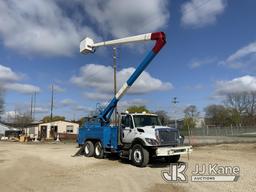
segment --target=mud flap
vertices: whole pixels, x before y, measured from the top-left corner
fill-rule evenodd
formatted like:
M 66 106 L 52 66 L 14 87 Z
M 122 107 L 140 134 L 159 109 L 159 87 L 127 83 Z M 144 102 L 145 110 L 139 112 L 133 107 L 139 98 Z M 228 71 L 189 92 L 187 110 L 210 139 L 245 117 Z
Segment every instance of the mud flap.
M 85 144 L 85 142 L 74 155 L 71 156 L 74 157 L 79 156 L 84 154 Z
M 129 160 L 131 160 L 132 153 L 132 149 L 129 149 Z

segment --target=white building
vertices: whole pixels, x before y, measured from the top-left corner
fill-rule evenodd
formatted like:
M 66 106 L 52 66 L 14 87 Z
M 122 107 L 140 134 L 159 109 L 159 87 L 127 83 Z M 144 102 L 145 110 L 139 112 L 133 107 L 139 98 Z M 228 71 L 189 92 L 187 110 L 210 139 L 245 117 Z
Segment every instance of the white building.
M 2 123 L 0 123 L 0 139 L 2 135 L 3 136 L 10 137 L 15 137 L 19 135 L 21 132 L 19 129 L 11 127 Z
M 37 122 L 33 122 L 35 123 L 32 123 L 24 128 L 23 131 L 24 129 L 24 134 L 31 137 L 31 138 L 35 138 L 36 136 L 38 139 L 39 134 L 38 136 L 39 128 L 39 124 L 41 123 Z
M 33 138 L 44 139 L 57 139 L 58 136 L 61 139 L 75 139 L 78 133 L 79 125 L 79 124 L 67 121 L 53 121 L 55 122 L 43 123 L 35 124 L 25 128 L 25 134 L 28 135 Z
M 199 118 L 195 118 L 195 128 L 201 128 L 205 126 L 205 122 L 204 117 L 197 117 Z
M 67 121 L 54 121 L 56 122 L 43 123 L 39 124 L 38 129 L 38 134 L 39 138 L 48 139 L 56 139 L 58 135 L 61 138 L 59 139 L 71 138 L 75 138 L 78 133 L 79 125 L 79 124 Z
M 1 136 L 5 135 L 5 131 L 11 129 L 9 127 L 1 123 L 0 124 L 0 136 L 3 135 Z

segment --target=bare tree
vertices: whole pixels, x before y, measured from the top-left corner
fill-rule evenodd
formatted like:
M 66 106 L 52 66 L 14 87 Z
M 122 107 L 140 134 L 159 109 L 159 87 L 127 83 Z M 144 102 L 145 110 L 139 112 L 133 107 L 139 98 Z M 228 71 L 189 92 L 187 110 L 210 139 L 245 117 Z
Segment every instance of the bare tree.
M 248 93 L 248 102 L 247 107 L 245 113 L 244 115 L 243 113 L 242 121 L 243 119 L 243 124 L 248 125 L 255 125 L 256 121 L 256 91 L 253 91 Z
M 138 105 L 134 105 L 129 107 L 128 106 L 127 111 L 129 111 L 131 113 L 136 113 L 134 112 L 140 113 L 145 112 L 149 112 L 149 111 L 145 105 L 140 105 L 136 106 Z
M 158 111 L 156 111 L 155 114 L 157 114 L 159 118 L 159 120 L 160 120 L 162 125 L 168 125 L 170 122 L 170 118 L 168 116 L 166 111 L 160 110 Z
M 195 105 L 191 105 L 187 107 L 187 109 L 186 107 L 184 111 L 185 115 L 184 122 L 184 127 L 188 129 L 189 130 L 190 128 L 194 128 L 196 124 L 196 122 L 195 118 L 199 116 L 199 111 L 198 113 L 197 109 Z
M 22 128 L 27 126 L 27 125 L 31 124 L 33 120 L 32 119 L 30 113 L 26 112 L 24 113 L 20 113 L 16 114 L 14 118 L 12 123 L 17 127 L 18 127 Z
M 238 125 L 243 124 L 253 124 L 254 120 L 255 122 L 256 108 L 256 92 L 254 91 L 250 92 L 232 93 L 226 95 L 226 98 L 224 102 L 229 109 L 231 114 L 231 118 L 234 124 Z
M 256 113 L 256 91 L 255 91 L 248 93 L 248 102 L 246 110 L 246 112 L 248 115 L 249 116 L 254 116 Z
M 205 113 L 205 121 L 207 125 L 222 126 L 224 126 L 229 125 L 230 115 L 230 113 L 228 109 L 223 105 L 218 105 L 212 104 L 214 105 L 209 105 L 204 109 Z
M 50 116 L 46 116 L 42 118 L 42 122 L 46 123 L 56 121 L 65 121 L 65 117 L 63 116 L 54 116 L 52 117 Z
M 248 92 L 242 92 L 240 93 L 230 93 L 226 95 L 226 98 L 224 102 L 226 105 L 226 106 L 231 108 L 235 110 L 241 115 L 246 112 L 247 109 L 249 105 L 250 101 Z
M 192 117 L 190 118 L 198 117 L 199 113 L 197 110 L 196 106 L 195 105 L 191 105 L 189 106 L 186 108 L 185 108 L 184 112 L 186 117 Z

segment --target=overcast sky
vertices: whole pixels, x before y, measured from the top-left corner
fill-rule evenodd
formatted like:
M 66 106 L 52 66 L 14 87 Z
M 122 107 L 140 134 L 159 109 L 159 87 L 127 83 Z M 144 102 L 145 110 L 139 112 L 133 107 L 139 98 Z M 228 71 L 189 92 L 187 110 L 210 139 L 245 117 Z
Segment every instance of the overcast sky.
M 183 109 L 190 104 L 196 105 L 203 115 L 203 108 L 209 104 L 222 102 L 223 94 L 234 92 L 256 90 L 256 36 L 255 13 L 256 1 L 250 0 L 171 0 L 111 0 L 107 1 L 99 0 L 37 0 L 0 0 L 0 84 L 5 88 L 5 106 L 6 114 L 13 114 L 15 110 L 22 111 L 29 110 L 31 95 L 37 91 L 36 105 L 37 119 L 48 114 L 51 95 L 50 87 L 54 83 L 55 97 L 54 115 L 65 115 L 69 119 L 77 118 L 87 115 L 88 111 L 95 109 L 96 104 L 108 101 L 112 96 L 113 83 L 112 48 L 99 48 L 95 54 L 83 55 L 79 53 L 79 41 L 88 36 L 98 41 L 157 31 L 164 31 L 167 36 L 167 44 L 138 80 L 134 86 L 119 104 L 122 109 L 133 104 L 146 104 L 150 110 L 166 110 L 172 117 L 175 110 L 171 104 L 171 99 L 176 96 L 179 102 L 176 111 L 180 117 Z M 153 45 L 149 42 L 144 43 L 118 47 L 118 69 L 117 78 L 119 87 L 124 83 Z

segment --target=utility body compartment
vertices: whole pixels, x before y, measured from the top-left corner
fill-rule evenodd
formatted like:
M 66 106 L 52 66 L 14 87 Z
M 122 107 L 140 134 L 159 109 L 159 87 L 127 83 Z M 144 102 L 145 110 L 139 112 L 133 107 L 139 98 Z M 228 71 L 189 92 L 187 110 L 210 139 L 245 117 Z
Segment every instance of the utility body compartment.
M 83 145 L 87 140 L 97 141 L 101 141 L 103 148 L 108 149 L 109 149 L 112 151 L 118 151 L 118 127 L 116 126 L 101 126 L 101 124 L 97 122 L 89 122 L 85 124 L 84 125 L 84 126 L 79 129 L 78 142 L 79 145 Z

